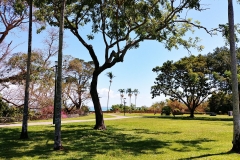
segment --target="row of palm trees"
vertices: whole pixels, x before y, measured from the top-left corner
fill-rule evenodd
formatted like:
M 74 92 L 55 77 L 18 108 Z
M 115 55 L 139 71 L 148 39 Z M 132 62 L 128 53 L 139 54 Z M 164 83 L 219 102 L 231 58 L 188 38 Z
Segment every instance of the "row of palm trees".
M 136 89 L 132 90 L 131 88 L 127 88 L 125 92 L 125 89 L 120 89 L 118 90 L 120 93 L 121 105 L 124 97 L 124 93 L 126 93 L 128 95 L 130 102 L 129 100 L 130 104 L 129 106 L 131 106 L 131 98 L 134 93 L 135 99 L 135 108 L 136 106 L 136 102 L 137 96 L 140 92 L 139 93 L 138 89 Z
M 126 90 L 127 96 L 128 94 L 130 101 L 130 105 L 128 106 L 131 106 L 131 98 L 134 93 L 135 96 L 135 105 L 136 107 L 136 102 L 137 96 L 140 92 L 139 93 L 138 89 L 136 89 L 132 90 L 131 88 L 127 88 Z M 111 80 L 108 82 L 110 82 L 108 94 L 107 105 L 107 112 L 108 110 L 109 98 L 109 94 L 112 81 L 113 78 L 115 77 L 112 72 L 108 72 L 106 73 L 107 77 Z M 125 91 L 125 89 L 120 89 L 118 90 L 120 93 L 121 104 L 123 104 L 123 100 Z

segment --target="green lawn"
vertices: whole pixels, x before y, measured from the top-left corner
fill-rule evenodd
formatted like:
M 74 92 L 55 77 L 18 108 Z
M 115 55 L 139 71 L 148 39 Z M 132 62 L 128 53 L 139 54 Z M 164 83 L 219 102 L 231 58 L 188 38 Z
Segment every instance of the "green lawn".
M 108 128 L 105 131 L 93 130 L 94 122 L 72 123 L 62 125 L 62 142 L 64 147 L 64 151 L 53 151 L 54 126 L 50 125 L 46 126 L 29 126 L 29 140 L 19 140 L 21 127 L 4 128 L 0 128 L 0 159 L 60 159 L 105 160 L 184 160 L 188 159 L 221 160 L 230 160 L 239 159 L 239 154 L 228 153 L 232 146 L 231 142 L 232 138 L 232 117 L 224 116 L 218 116 L 214 117 L 198 115 L 194 120 L 188 119 L 185 115 L 176 117 L 168 116 L 162 116 L 150 114 L 142 114 L 143 117 L 131 118 L 118 120 L 104 121 Z M 133 116 L 128 114 L 125 116 Z
M 71 118 L 62 118 L 62 121 L 77 120 L 84 120 L 91 119 L 95 119 L 95 114 L 91 113 L 90 114 L 86 116 L 82 116 Z M 30 120 L 28 121 L 29 123 L 34 122 L 34 123 L 37 122 L 51 122 L 54 120 L 51 118 L 43 120 Z M 113 118 L 114 116 L 107 114 L 106 115 L 105 113 L 104 118 Z M 16 123 L 23 123 L 21 122 L 13 122 Z

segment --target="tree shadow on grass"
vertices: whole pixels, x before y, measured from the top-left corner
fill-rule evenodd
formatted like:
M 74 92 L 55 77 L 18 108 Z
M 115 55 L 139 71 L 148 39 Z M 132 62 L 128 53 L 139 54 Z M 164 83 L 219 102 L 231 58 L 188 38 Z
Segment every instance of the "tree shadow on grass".
M 9 158 L 18 159 L 25 158 L 50 159 L 54 156 L 62 157 L 70 153 L 69 159 L 90 159 L 94 158 L 98 154 L 110 154 L 111 157 L 120 156 L 114 152 L 118 152 L 130 155 L 136 155 L 154 153 L 160 154 L 158 149 L 166 147 L 170 145 L 168 142 L 155 139 L 151 138 L 145 139 L 140 136 L 142 135 L 134 134 L 127 134 L 124 129 L 119 129 L 108 125 L 108 130 L 103 131 L 97 130 L 93 130 L 92 125 L 84 125 L 75 124 L 71 125 L 62 125 L 62 141 L 64 149 L 63 151 L 53 151 L 53 147 L 54 129 L 52 126 L 43 126 L 41 131 L 29 131 L 30 138 L 26 140 L 19 140 L 20 132 L 20 128 L 1 128 L 0 137 L 0 142 L 1 146 L 0 151 L 0 159 L 11 159 Z M 146 130 L 145 132 L 150 132 Z
M 175 148 L 171 148 L 171 150 L 181 152 L 191 152 L 193 148 L 196 150 L 210 150 L 211 148 L 202 147 L 202 143 L 206 143 L 216 141 L 214 140 L 203 138 L 200 139 L 192 140 L 180 140 L 174 141 L 177 143 L 181 145 L 181 147 Z
M 20 158 L 25 156 L 29 157 L 32 157 L 42 155 L 50 155 L 53 149 L 53 144 L 48 144 L 44 141 L 52 141 L 53 137 L 53 132 L 48 130 L 40 131 L 36 132 L 30 131 L 28 131 L 29 139 L 20 139 L 21 128 L 15 128 L 1 128 L 0 137 L 0 159 L 8 159 L 13 158 L 22 159 Z M 50 126 L 47 126 L 43 128 L 46 128 Z
M 134 130 L 117 129 L 117 128 L 110 126 L 107 127 L 109 128 L 105 131 L 101 131 L 91 130 L 91 125 L 89 129 L 86 128 L 90 126 L 84 126 L 84 130 L 80 129 L 76 129 L 73 133 L 71 130 L 67 131 L 66 130 L 64 131 L 69 137 L 65 137 L 64 141 L 69 141 L 70 139 L 69 138 L 73 136 L 75 136 L 77 140 L 71 141 L 71 145 L 69 145 L 67 149 L 70 150 L 74 150 L 78 149 L 79 152 L 83 153 L 81 159 L 89 159 L 93 158 L 96 154 L 108 154 L 112 157 L 116 156 L 116 153 L 120 151 L 124 151 L 124 154 L 129 154 L 136 155 L 148 153 L 158 153 L 157 149 L 165 147 L 169 145 L 168 142 L 150 138 L 148 139 L 142 139 L 141 135 L 136 135 L 123 133 L 123 132 L 134 131 Z M 73 128 L 74 126 L 69 127 Z M 83 147 L 80 146 L 85 146 Z
M 236 154 L 236 153 L 229 151 L 225 152 L 223 152 L 212 154 L 206 154 L 198 156 L 194 156 L 187 158 L 181 158 L 177 160 L 190 160 L 202 158 L 206 158 L 211 156 L 226 155 Z
M 147 129 L 134 129 L 132 130 L 136 132 L 134 133 L 141 134 L 147 134 L 162 135 L 162 134 L 173 135 L 179 134 L 182 132 L 176 131 L 168 132 L 158 131 L 154 131 Z
M 37 126 L 29 131 L 30 138 L 27 140 L 19 140 L 21 128 L 1 128 L 0 137 L 0 159 L 11 159 L 9 158 L 18 159 L 24 158 L 35 159 L 51 159 L 55 156 L 61 159 L 93 159 L 98 155 L 106 155 L 113 158 L 120 158 L 121 154 L 133 156 L 138 156 L 152 154 L 163 154 L 163 151 L 167 149 L 176 152 L 190 152 L 193 148 L 197 150 L 208 150 L 208 147 L 203 147 L 202 143 L 206 143 L 214 141 L 206 138 L 191 140 L 181 140 L 171 141 L 152 138 L 151 134 L 157 135 L 158 137 L 164 134 L 171 134 L 173 137 L 181 132 L 176 131 L 168 132 L 154 131 L 147 129 L 130 129 L 118 128 L 113 125 L 109 125 L 107 130 L 103 131 L 99 130 L 92 130 L 92 124 L 75 123 L 77 124 L 68 124 L 62 125 L 62 141 L 64 150 L 60 151 L 53 151 L 54 126 L 41 126 L 40 130 Z M 220 153 L 218 154 L 209 154 L 188 158 L 190 159 L 194 159 L 206 157 L 213 155 L 229 154 L 227 153 Z M 174 148 L 174 143 L 180 144 L 180 147 Z

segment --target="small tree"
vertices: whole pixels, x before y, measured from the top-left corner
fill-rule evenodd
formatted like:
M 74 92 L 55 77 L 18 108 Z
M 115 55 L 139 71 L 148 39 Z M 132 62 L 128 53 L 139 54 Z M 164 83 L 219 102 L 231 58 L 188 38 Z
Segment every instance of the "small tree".
M 107 112 L 108 110 L 109 96 L 110 89 L 113 77 L 114 78 L 115 77 L 112 72 L 107 72 L 106 76 L 107 74 L 107 77 L 111 80 L 108 82 L 110 82 L 108 94 L 107 105 Z
M 138 89 L 134 89 L 133 92 L 135 96 L 135 107 L 137 107 L 136 104 L 137 95 L 141 92 L 138 91 Z
M 123 104 L 122 101 L 124 96 L 125 90 L 124 89 L 120 89 L 118 90 L 120 93 L 121 104 Z
M 128 88 L 127 87 L 126 92 L 129 98 L 129 106 L 131 106 L 131 99 L 133 92 L 134 91 L 130 88 Z

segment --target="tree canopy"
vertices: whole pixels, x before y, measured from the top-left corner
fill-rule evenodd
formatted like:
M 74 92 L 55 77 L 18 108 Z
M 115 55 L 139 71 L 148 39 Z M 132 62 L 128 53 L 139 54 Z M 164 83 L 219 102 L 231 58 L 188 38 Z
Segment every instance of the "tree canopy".
M 157 72 L 157 77 L 154 83 L 155 85 L 151 87 L 151 91 L 153 98 L 160 95 L 160 94 L 164 94 L 165 96 L 169 96 L 173 99 L 183 102 L 188 108 L 190 112 L 190 117 L 194 117 L 194 112 L 197 107 L 211 94 L 214 88 L 213 84 L 209 78 L 209 72 L 206 68 L 206 57 L 200 55 L 196 56 L 192 56 L 183 58 L 176 62 L 168 61 L 164 63 L 161 67 L 157 67 L 153 68 L 153 72 Z
M 190 9 L 201 11 L 200 0 L 188 1 L 190 0 L 184 0 L 179 2 L 163 0 L 132 0 L 114 1 L 84 0 L 75 0 L 66 2 L 66 13 L 64 19 L 65 28 L 70 30 L 70 31 L 88 51 L 94 63 L 95 67 L 91 84 L 91 95 L 96 115 L 96 122 L 95 129 L 106 129 L 105 125 L 103 121 L 103 116 L 98 94 L 97 89 L 98 76 L 105 70 L 112 67 L 117 63 L 123 61 L 127 51 L 139 47 L 140 43 L 145 40 L 156 40 L 165 45 L 166 49 L 178 48 L 180 45 L 187 49 L 195 47 L 201 50 L 203 46 L 196 46 L 199 39 L 198 37 L 194 38 L 185 36 L 188 31 L 193 31 L 193 27 L 201 28 L 210 33 L 205 27 L 201 26 L 198 21 L 192 21 L 192 19 L 182 15 L 181 13 Z M 59 1 L 46 1 L 39 3 L 38 0 L 35 4 L 39 9 L 35 14 L 39 20 L 45 21 L 54 26 L 59 26 L 59 14 L 60 10 L 59 3 L 53 3 Z M 101 35 L 103 44 L 106 46 L 101 55 L 98 50 L 91 45 L 89 40 L 94 40 L 94 38 L 97 34 Z M 85 25 L 91 26 L 91 31 L 86 37 L 78 29 Z M 99 61 L 100 57 L 104 57 L 104 61 L 101 65 Z

